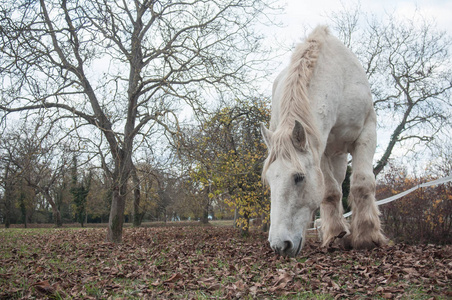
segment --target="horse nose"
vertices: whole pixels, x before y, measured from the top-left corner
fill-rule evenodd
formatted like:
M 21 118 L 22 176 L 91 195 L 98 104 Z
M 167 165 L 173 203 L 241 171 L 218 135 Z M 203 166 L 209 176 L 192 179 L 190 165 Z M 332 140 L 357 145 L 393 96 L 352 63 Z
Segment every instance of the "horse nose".
M 282 253 L 286 253 L 284 252 L 289 251 L 293 248 L 293 244 L 292 241 L 284 241 L 283 244 L 283 248 L 281 250 Z
M 274 245 L 271 245 L 272 249 L 278 254 L 284 256 L 294 256 L 298 253 L 298 249 L 294 249 L 294 244 L 291 240 L 287 240 L 282 242 L 281 242 Z

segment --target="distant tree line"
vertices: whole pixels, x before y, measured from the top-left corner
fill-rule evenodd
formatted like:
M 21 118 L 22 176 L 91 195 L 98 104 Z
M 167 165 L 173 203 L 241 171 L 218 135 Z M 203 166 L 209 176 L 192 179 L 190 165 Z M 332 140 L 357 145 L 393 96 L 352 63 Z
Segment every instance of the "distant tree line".
M 259 138 L 259 131 L 255 124 L 269 121 L 269 110 L 264 101 L 257 99 L 253 101 L 235 101 L 234 106 L 221 108 L 208 115 L 204 127 L 190 126 L 181 130 L 180 144 L 178 154 L 172 161 L 174 169 L 169 165 L 147 161 L 137 163 L 134 175 L 129 178 L 130 189 L 126 197 L 125 220 L 138 226 L 144 221 L 164 221 L 197 220 L 207 223 L 212 218 L 234 218 L 236 211 L 247 223 L 250 218 L 260 217 L 269 212 L 269 201 L 260 179 L 260 168 L 267 152 Z M 2 193 L 0 193 L 0 220 L 7 227 L 11 224 L 52 223 L 59 227 L 64 223 L 72 223 L 76 222 L 81 224 L 107 222 L 109 217 L 111 193 L 111 183 L 105 171 L 89 162 L 83 161 L 79 151 L 71 151 L 67 145 L 52 145 L 54 137 L 51 133 L 39 130 L 29 135 L 20 133 L 29 132 L 24 128 L 20 128 L 17 135 L 5 136 L 0 143 L 0 149 L 3 154 L 1 161 L 2 172 Z M 47 135 L 41 137 L 38 132 Z

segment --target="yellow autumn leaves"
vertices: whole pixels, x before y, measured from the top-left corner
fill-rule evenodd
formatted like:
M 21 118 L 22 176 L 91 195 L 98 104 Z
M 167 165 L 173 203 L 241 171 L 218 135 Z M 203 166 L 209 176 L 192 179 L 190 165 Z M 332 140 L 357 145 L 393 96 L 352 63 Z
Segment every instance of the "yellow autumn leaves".
M 203 124 L 201 133 L 195 138 L 198 156 L 195 165 L 189 175 L 193 184 L 198 185 L 200 190 L 208 189 L 207 197 L 214 203 L 221 201 L 238 214 L 237 225 L 245 229 L 249 227 L 249 219 L 261 217 L 267 222 L 270 206 L 267 188 L 263 186 L 261 179 L 262 164 L 266 156 L 266 148 L 260 136 L 259 126 L 260 122 L 268 122 L 270 113 L 264 101 L 256 99 L 243 101 L 237 100 L 233 106 L 220 109 Z

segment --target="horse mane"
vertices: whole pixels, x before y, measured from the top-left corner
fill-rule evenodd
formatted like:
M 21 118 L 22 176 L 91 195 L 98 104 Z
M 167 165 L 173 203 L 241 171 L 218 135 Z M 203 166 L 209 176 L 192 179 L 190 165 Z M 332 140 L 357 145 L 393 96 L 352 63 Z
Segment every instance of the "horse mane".
M 297 45 L 291 57 L 290 63 L 288 67 L 286 75 L 283 79 L 283 91 L 279 103 L 280 108 L 279 123 L 272 136 L 270 149 L 270 153 L 264 164 L 263 173 L 264 175 L 270 165 L 278 157 L 282 157 L 290 161 L 292 165 L 298 169 L 302 169 L 300 163 L 297 157 L 297 151 L 293 145 L 291 138 L 296 119 L 301 123 L 307 134 L 308 138 L 308 146 L 312 150 L 319 149 L 320 132 L 319 134 L 312 112 L 310 100 L 308 94 L 309 83 L 317 61 L 322 46 L 329 34 L 329 29 L 325 26 L 318 26 L 314 30 L 306 39 L 303 43 Z M 312 151 L 314 154 L 318 151 Z

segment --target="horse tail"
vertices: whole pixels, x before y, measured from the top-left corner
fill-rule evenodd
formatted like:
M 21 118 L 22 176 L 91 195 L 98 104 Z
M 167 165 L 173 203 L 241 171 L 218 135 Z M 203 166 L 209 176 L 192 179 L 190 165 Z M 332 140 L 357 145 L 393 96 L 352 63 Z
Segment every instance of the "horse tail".
M 314 124 L 308 94 L 309 83 L 317 62 L 321 48 L 329 34 L 329 29 L 325 26 L 318 26 L 307 38 L 303 43 L 297 45 L 291 59 L 287 72 L 287 76 L 285 80 L 280 103 L 280 118 L 281 122 L 289 122 L 285 125 L 293 129 L 295 120 L 299 120 L 304 127 L 307 133 L 315 137 L 319 136 Z

